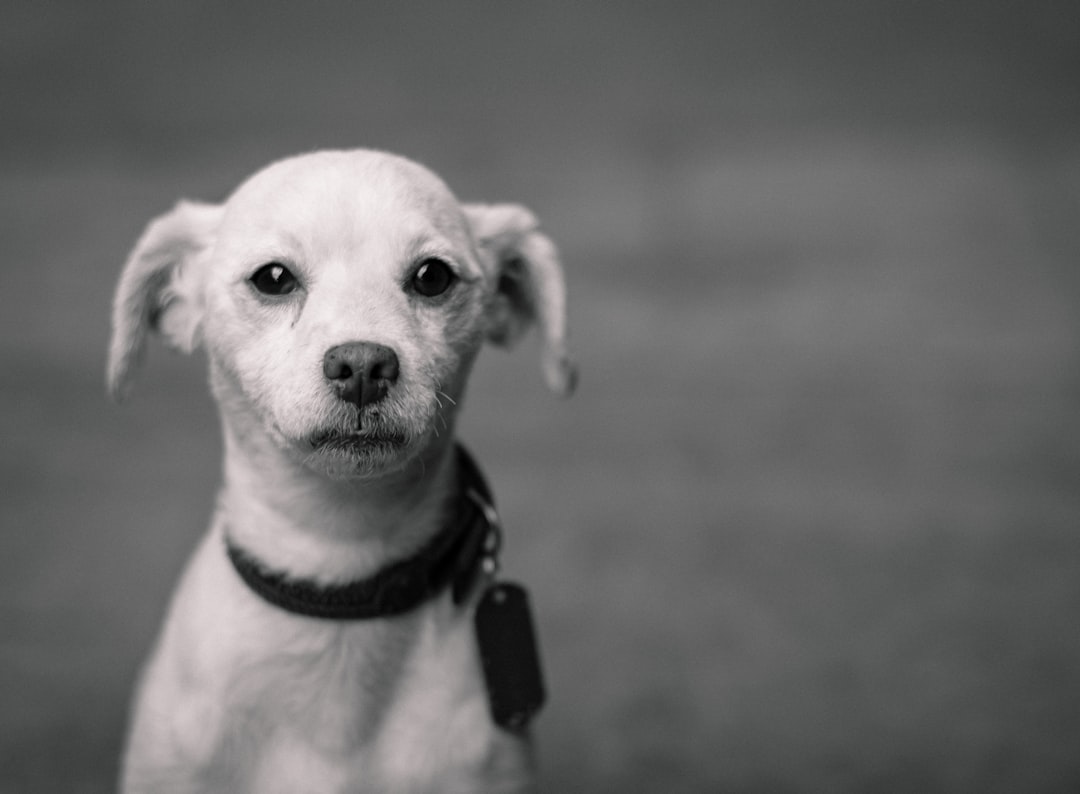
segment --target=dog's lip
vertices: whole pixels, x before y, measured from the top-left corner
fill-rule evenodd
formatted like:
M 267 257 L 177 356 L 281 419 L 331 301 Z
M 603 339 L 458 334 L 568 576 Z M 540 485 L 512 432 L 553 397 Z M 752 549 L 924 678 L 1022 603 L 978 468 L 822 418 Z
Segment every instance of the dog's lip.
M 331 429 L 317 433 L 310 438 L 310 443 L 313 449 L 359 449 L 381 447 L 395 447 L 404 446 L 407 441 L 405 434 L 396 432 L 377 431 L 367 432 L 345 431 L 338 429 Z

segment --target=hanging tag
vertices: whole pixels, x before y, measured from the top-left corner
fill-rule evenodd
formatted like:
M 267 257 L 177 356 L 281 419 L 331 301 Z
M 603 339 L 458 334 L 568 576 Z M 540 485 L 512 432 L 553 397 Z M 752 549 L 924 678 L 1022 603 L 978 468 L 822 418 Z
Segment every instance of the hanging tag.
M 489 587 L 481 598 L 475 613 L 475 623 L 482 668 L 492 715 L 496 724 L 505 729 L 515 731 L 523 729 L 543 705 L 545 698 L 537 640 L 526 590 L 516 583 L 499 582 Z

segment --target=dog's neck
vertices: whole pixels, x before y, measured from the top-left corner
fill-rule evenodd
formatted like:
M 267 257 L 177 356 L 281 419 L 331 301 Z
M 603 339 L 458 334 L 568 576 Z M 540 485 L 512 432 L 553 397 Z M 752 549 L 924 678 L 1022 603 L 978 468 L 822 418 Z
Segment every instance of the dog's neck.
M 444 508 L 455 479 L 451 440 L 432 446 L 402 468 L 378 477 L 357 479 L 335 479 L 310 469 L 262 435 L 238 435 L 226 420 L 224 485 L 219 499 L 230 540 L 275 570 L 323 583 L 341 582 L 369 576 L 387 561 L 414 551 L 439 530 Z

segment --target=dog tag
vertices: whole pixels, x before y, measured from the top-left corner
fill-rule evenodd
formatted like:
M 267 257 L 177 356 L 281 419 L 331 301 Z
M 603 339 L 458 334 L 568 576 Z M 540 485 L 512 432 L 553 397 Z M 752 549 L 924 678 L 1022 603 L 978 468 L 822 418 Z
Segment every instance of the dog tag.
M 498 582 L 489 587 L 480 599 L 474 616 L 482 669 L 493 719 L 502 728 L 513 731 L 522 730 L 543 705 L 545 698 L 537 641 L 526 589 L 514 583 Z

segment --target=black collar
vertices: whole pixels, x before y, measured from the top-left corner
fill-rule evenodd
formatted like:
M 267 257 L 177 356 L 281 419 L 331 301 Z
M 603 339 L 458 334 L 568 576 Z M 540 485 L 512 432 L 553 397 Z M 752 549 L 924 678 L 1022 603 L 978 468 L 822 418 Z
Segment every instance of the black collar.
M 498 522 L 490 492 L 475 462 L 461 445 L 456 445 L 458 480 L 452 517 L 447 526 L 410 557 L 389 564 L 369 578 L 340 584 L 323 585 L 307 579 L 293 578 L 284 572 L 271 570 L 249 553 L 226 539 L 227 554 L 240 577 L 254 592 L 270 603 L 292 613 L 326 619 L 353 620 L 395 616 L 410 611 L 451 584 L 455 603 L 461 604 L 471 591 L 481 569 L 493 573 L 499 542 Z

